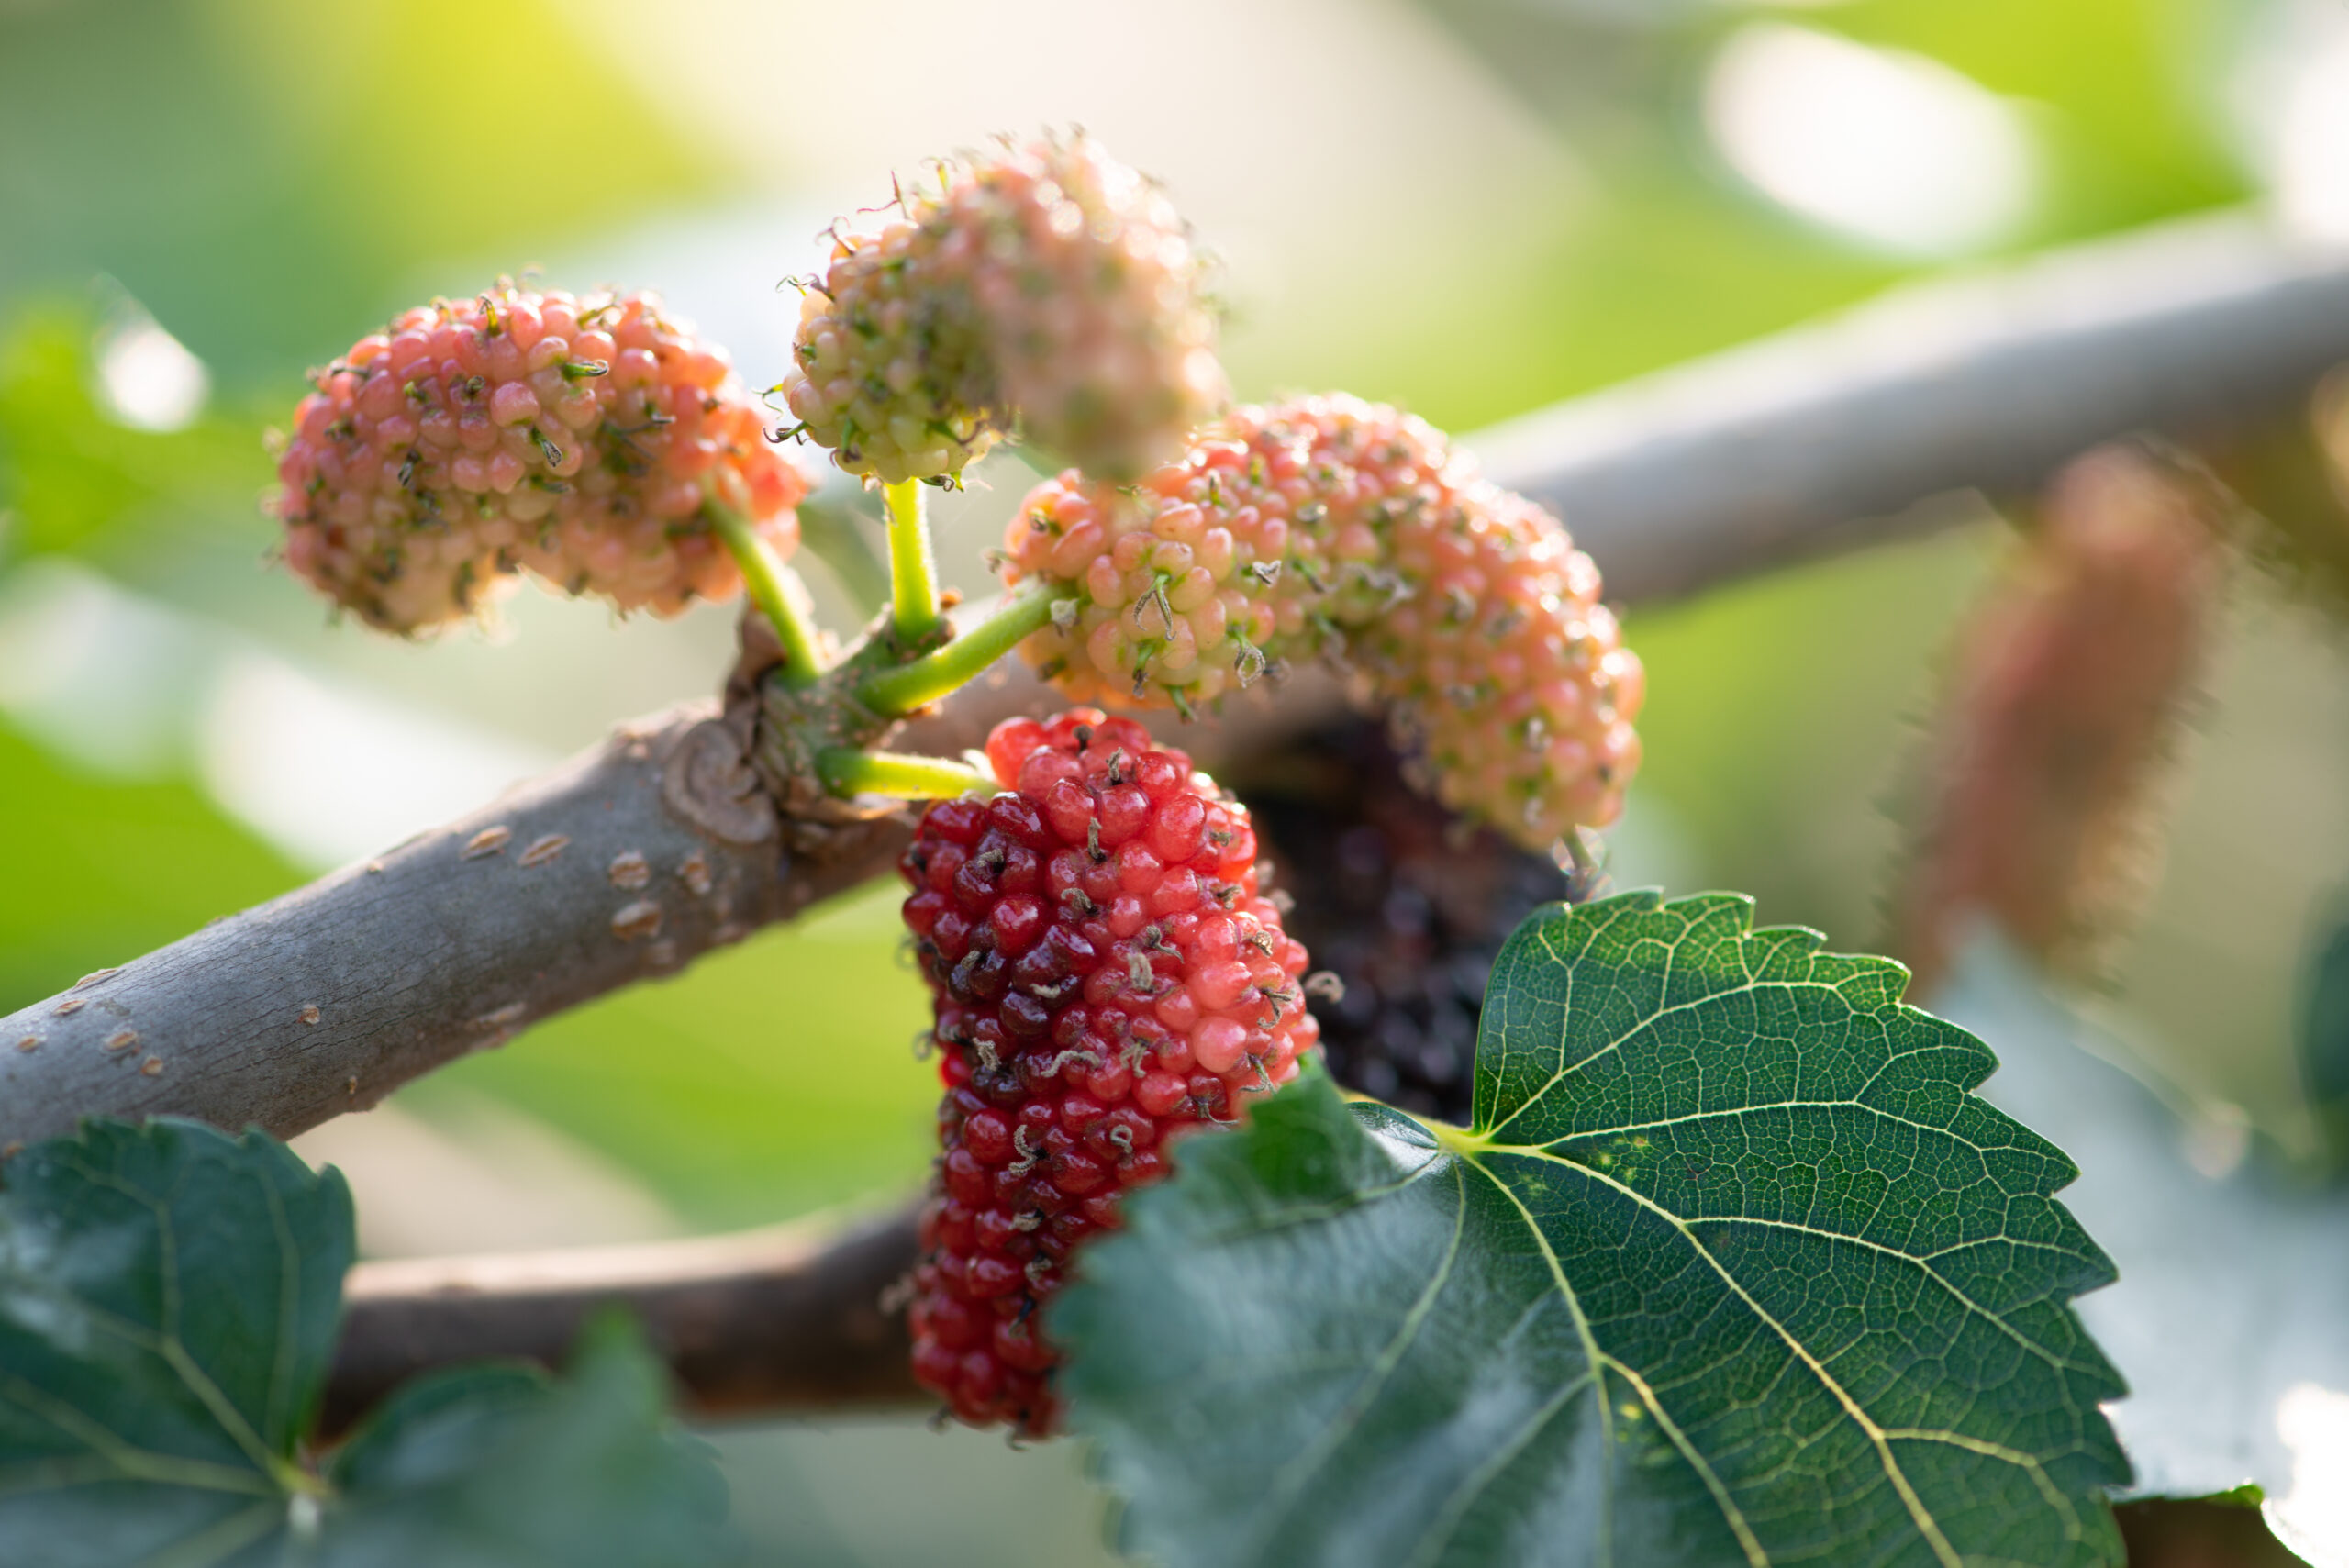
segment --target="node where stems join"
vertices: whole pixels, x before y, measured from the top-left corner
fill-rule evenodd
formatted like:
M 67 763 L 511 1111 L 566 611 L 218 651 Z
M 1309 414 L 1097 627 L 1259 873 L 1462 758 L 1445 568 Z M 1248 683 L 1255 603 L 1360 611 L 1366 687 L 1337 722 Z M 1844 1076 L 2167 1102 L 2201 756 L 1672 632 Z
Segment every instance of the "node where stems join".
M 1054 585 L 1040 580 L 1030 583 L 1004 599 L 987 617 L 962 632 L 941 649 L 867 679 L 858 690 L 859 698 L 875 713 L 891 716 L 907 714 L 951 693 L 974 679 L 1052 618 Z

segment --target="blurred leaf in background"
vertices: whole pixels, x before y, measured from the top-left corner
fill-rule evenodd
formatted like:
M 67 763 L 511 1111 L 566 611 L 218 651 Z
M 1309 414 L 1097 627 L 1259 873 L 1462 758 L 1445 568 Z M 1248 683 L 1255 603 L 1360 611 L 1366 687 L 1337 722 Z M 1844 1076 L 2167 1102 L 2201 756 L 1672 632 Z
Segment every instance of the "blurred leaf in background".
M 6 822 L 9 896 L 0 899 L 0 1007 L 13 1011 L 87 973 L 169 942 L 220 914 L 273 896 L 299 880 L 295 869 L 232 824 L 184 781 L 118 783 L 96 779 L 61 764 L 17 733 L 0 726 L 0 819 Z
M 12 9 L 0 22 L 0 196 L 12 220 L 0 234 L 0 295 L 110 272 L 230 384 L 247 384 L 317 363 L 406 303 L 424 272 L 427 288 L 469 292 L 489 281 L 449 269 L 484 254 L 540 261 L 546 247 L 653 208 L 690 202 L 715 188 L 729 161 L 724 150 L 679 137 L 561 6 L 532 0 L 363 0 L 328 6 L 263 0 L 88 0 Z
M 2301 998 L 2299 1046 L 2302 1073 L 2314 1113 L 2334 1162 L 2349 1166 L 2349 914 L 2314 923 L 2316 940 L 2307 961 Z
M 249 424 L 222 417 L 199 418 L 200 402 L 169 429 L 137 428 L 101 409 L 99 319 L 94 309 L 62 295 L 10 302 L 0 294 L 0 506 L 14 521 L 0 543 L 0 570 L 9 559 L 54 552 L 104 552 L 108 530 L 187 527 L 191 500 L 208 512 L 228 494 L 242 493 L 247 505 L 264 466 Z M 126 309 L 114 335 L 151 330 L 151 323 Z

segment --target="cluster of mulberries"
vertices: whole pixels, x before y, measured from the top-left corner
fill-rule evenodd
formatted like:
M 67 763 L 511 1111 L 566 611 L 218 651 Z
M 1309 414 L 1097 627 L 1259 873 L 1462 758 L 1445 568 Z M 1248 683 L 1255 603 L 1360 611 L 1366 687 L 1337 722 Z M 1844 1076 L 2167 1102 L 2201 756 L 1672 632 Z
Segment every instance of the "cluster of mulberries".
M 940 167 L 937 186 L 898 190 L 899 217 L 875 233 L 839 236 L 826 275 L 807 282 L 792 367 L 782 386 L 793 414 L 844 470 L 890 483 L 956 473 L 1014 428 L 1047 450 L 1107 478 L 1130 477 L 1179 451 L 1186 435 L 1223 402 L 1225 382 L 1214 354 L 1215 319 L 1202 291 L 1202 265 L 1178 214 L 1158 187 L 1082 137 L 1011 146 Z
M 1340 1084 L 1410 1112 L 1466 1125 L 1473 1107 L 1476 1039 L 1489 970 L 1503 943 L 1542 905 L 1586 897 L 1594 879 L 1564 872 L 1548 854 L 1525 850 L 1488 828 L 1471 830 L 1405 782 L 1403 760 L 1374 719 L 1348 716 L 1270 751 L 1252 753 L 1232 783 L 1247 797 L 1262 841 L 1293 902 L 1284 911 L 1286 928 L 1339 983 L 1308 988 L 1327 1068 Z
M 796 546 L 796 507 L 808 479 L 769 441 L 766 422 L 719 350 L 698 339 L 650 294 L 539 294 L 502 284 L 469 302 L 440 301 L 406 313 L 317 374 L 317 390 L 301 403 L 279 471 L 286 561 L 301 576 L 374 627 L 405 633 L 464 617 L 524 567 L 563 592 L 604 595 L 620 608 L 674 615 L 696 598 L 724 598 L 740 588 L 739 572 L 702 510 L 713 501 L 749 519 L 780 554 Z
M 916 1375 L 973 1425 L 1004 1421 L 1041 1436 L 1058 1418 L 1051 1377 L 1056 1358 L 1037 1314 L 1064 1282 L 1071 1252 L 1093 1234 L 1119 1224 L 1119 1194 L 1165 1173 L 1168 1140 L 1186 1129 L 1235 1120 L 1245 1100 L 1289 1080 L 1318 1036 L 1299 984 L 1307 958 L 1258 886 L 1257 845 L 1248 814 L 1174 751 L 1155 749 L 1140 724 L 1080 708 L 1046 724 L 1014 719 L 995 730 L 986 751 L 1005 794 L 941 802 L 929 808 L 901 864 L 912 891 L 903 911 L 935 998 L 935 1039 L 942 1051 L 941 1162 L 926 1217 L 910 1316 Z
M 1239 410 L 1195 438 L 1186 456 L 1126 490 L 1072 471 L 1033 491 L 1008 527 L 1007 575 L 1064 584 L 1075 610 L 1030 639 L 1027 656 L 1070 696 L 1123 706 L 1195 707 L 1303 656 L 1339 658 L 1355 670 L 1424 762 L 1438 797 L 1531 847 L 1614 819 L 1641 751 L 1632 723 L 1644 695 L 1643 671 L 1599 600 L 1599 573 L 1549 513 L 1486 482 L 1425 422 L 1357 399 L 1331 395 Z

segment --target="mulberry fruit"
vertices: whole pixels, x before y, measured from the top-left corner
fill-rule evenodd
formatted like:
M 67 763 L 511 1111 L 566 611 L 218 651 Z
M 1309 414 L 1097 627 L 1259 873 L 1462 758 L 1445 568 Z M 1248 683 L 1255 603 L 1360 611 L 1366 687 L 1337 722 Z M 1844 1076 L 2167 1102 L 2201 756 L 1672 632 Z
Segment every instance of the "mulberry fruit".
M 1588 895 L 1594 878 L 1569 873 L 1547 854 L 1527 851 L 1489 828 L 1471 829 L 1405 783 L 1405 762 L 1375 719 L 1348 716 L 1271 751 L 1252 753 L 1233 781 L 1249 800 L 1261 841 L 1294 901 L 1283 915 L 1286 926 L 1334 981 L 1307 987 L 1327 1067 L 1337 1083 L 1406 1110 L 1465 1126 L 1472 1111 L 1477 1032 L 1489 969 L 1504 942 L 1526 917 L 1543 905 Z
M 939 1114 L 943 1153 L 926 1216 L 910 1311 L 916 1375 L 970 1424 L 1007 1421 L 1035 1436 L 1051 1432 L 1059 1414 L 1050 1375 L 1057 1359 L 1037 1315 L 1064 1282 L 1074 1249 L 1119 1222 L 1119 1194 L 1164 1174 L 1169 1142 L 1184 1131 L 1234 1120 L 1249 1099 L 1290 1079 L 1318 1037 L 1299 984 L 1308 960 L 1258 886 L 1257 844 L 1248 815 L 1174 750 L 1155 749 L 1139 723 L 1080 708 L 1044 725 L 1020 718 L 996 728 L 985 750 L 1006 793 L 930 806 L 901 865 L 911 890 L 903 911 L 935 999 L 935 1030 L 946 1094 Z
M 2232 552 L 2226 529 L 2233 501 L 2202 473 L 2148 449 L 2116 444 L 2087 453 L 2065 469 L 2044 495 L 2036 528 L 2016 546 L 2006 570 L 1960 630 L 1937 733 L 1919 759 L 1920 831 L 1896 909 L 1893 948 L 1910 967 L 1920 994 L 1947 978 L 1970 922 L 1990 916 L 2018 947 L 2057 973 L 2092 980 L 2156 883 L 2172 762 L 2222 613 Z
M 320 591 L 377 628 L 407 633 L 467 617 L 525 567 L 562 592 L 605 596 L 619 608 L 674 616 L 696 598 L 726 598 L 740 589 L 740 574 L 703 509 L 715 502 L 747 518 L 780 555 L 794 548 L 807 477 L 770 442 L 766 422 L 718 349 L 698 340 L 650 295 L 538 293 L 503 284 L 470 302 L 441 301 L 406 312 L 317 374 L 317 390 L 301 403 L 279 472 L 286 562 Z
M 1553 517 L 1531 502 L 1490 484 L 1424 421 L 1349 397 L 1329 395 L 1238 410 L 1195 439 L 1185 457 L 1125 490 L 1071 471 L 1037 487 L 1008 527 L 1007 576 L 1063 583 L 1076 598 L 1075 612 L 1030 638 L 1026 655 L 1069 696 L 1123 706 L 1195 708 L 1306 656 L 1341 661 L 1419 755 L 1438 797 L 1533 848 L 1578 827 L 1610 824 L 1640 757 L 1633 720 L 1644 696 L 1643 671 L 1599 600 L 1600 576 Z
M 1189 430 L 1221 406 L 1225 384 L 1213 350 L 1216 320 L 1202 294 L 1202 263 L 1177 213 L 1159 188 L 1082 137 L 1011 146 L 941 168 L 937 188 L 900 188 L 896 205 L 902 215 L 875 233 L 840 235 L 824 278 L 807 281 L 792 368 L 781 387 L 801 428 L 847 471 L 893 483 L 955 474 L 1011 430 L 1105 478 L 1132 477 L 1179 451 Z

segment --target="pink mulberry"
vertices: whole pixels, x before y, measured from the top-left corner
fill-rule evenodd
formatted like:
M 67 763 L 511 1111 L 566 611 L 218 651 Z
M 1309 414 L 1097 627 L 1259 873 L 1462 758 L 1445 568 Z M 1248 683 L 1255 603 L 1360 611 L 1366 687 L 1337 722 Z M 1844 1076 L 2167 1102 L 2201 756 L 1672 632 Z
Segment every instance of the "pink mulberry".
M 1173 205 L 1157 187 L 1083 137 L 1011 146 L 941 168 L 936 188 L 900 189 L 897 218 L 876 233 L 839 236 L 826 276 L 807 283 L 793 365 L 782 386 L 794 415 L 842 469 L 891 483 L 954 474 L 1012 430 L 1106 478 L 1131 477 L 1178 452 L 1188 431 L 1222 404 L 1225 382 L 1213 351 L 1216 321 L 1202 295 L 1202 264 Z
M 1195 439 L 1186 456 L 1125 490 L 1069 472 L 1033 491 L 1008 528 L 1008 576 L 1063 582 L 1078 600 L 1074 617 L 1033 635 L 1025 651 L 1069 696 L 1123 706 L 1195 707 L 1301 657 L 1326 656 L 1348 662 L 1419 753 L 1442 800 L 1537 847 L 1578 826 L 1612 822 L 1640 753 L 1632 721 L 1643 697 L 1643 673 L 1599 599 L 1599 574 L 1546 511 L 1486 482 L 1425 422 L 1346 396 L 1239 409 Z
M 466 617 L 524 567 L 567 594 L 599 594 L 622 609 L 674 616 L 696 598 L 726 598 L 740 587 L 738 572 L 704 511 L 712 503 L 746 517 L 780 554 L 794 549 L 807 476 L 772 445 L 763 417 L 719 350 L 698 339 L 650 294 L 540 294 L 502 284 L 473 301 L 413 308 L 317 375 L 317 389 L 301 403 L 279 472 L 287 562 L 319 590 L 376 628 L 406 633 Z

